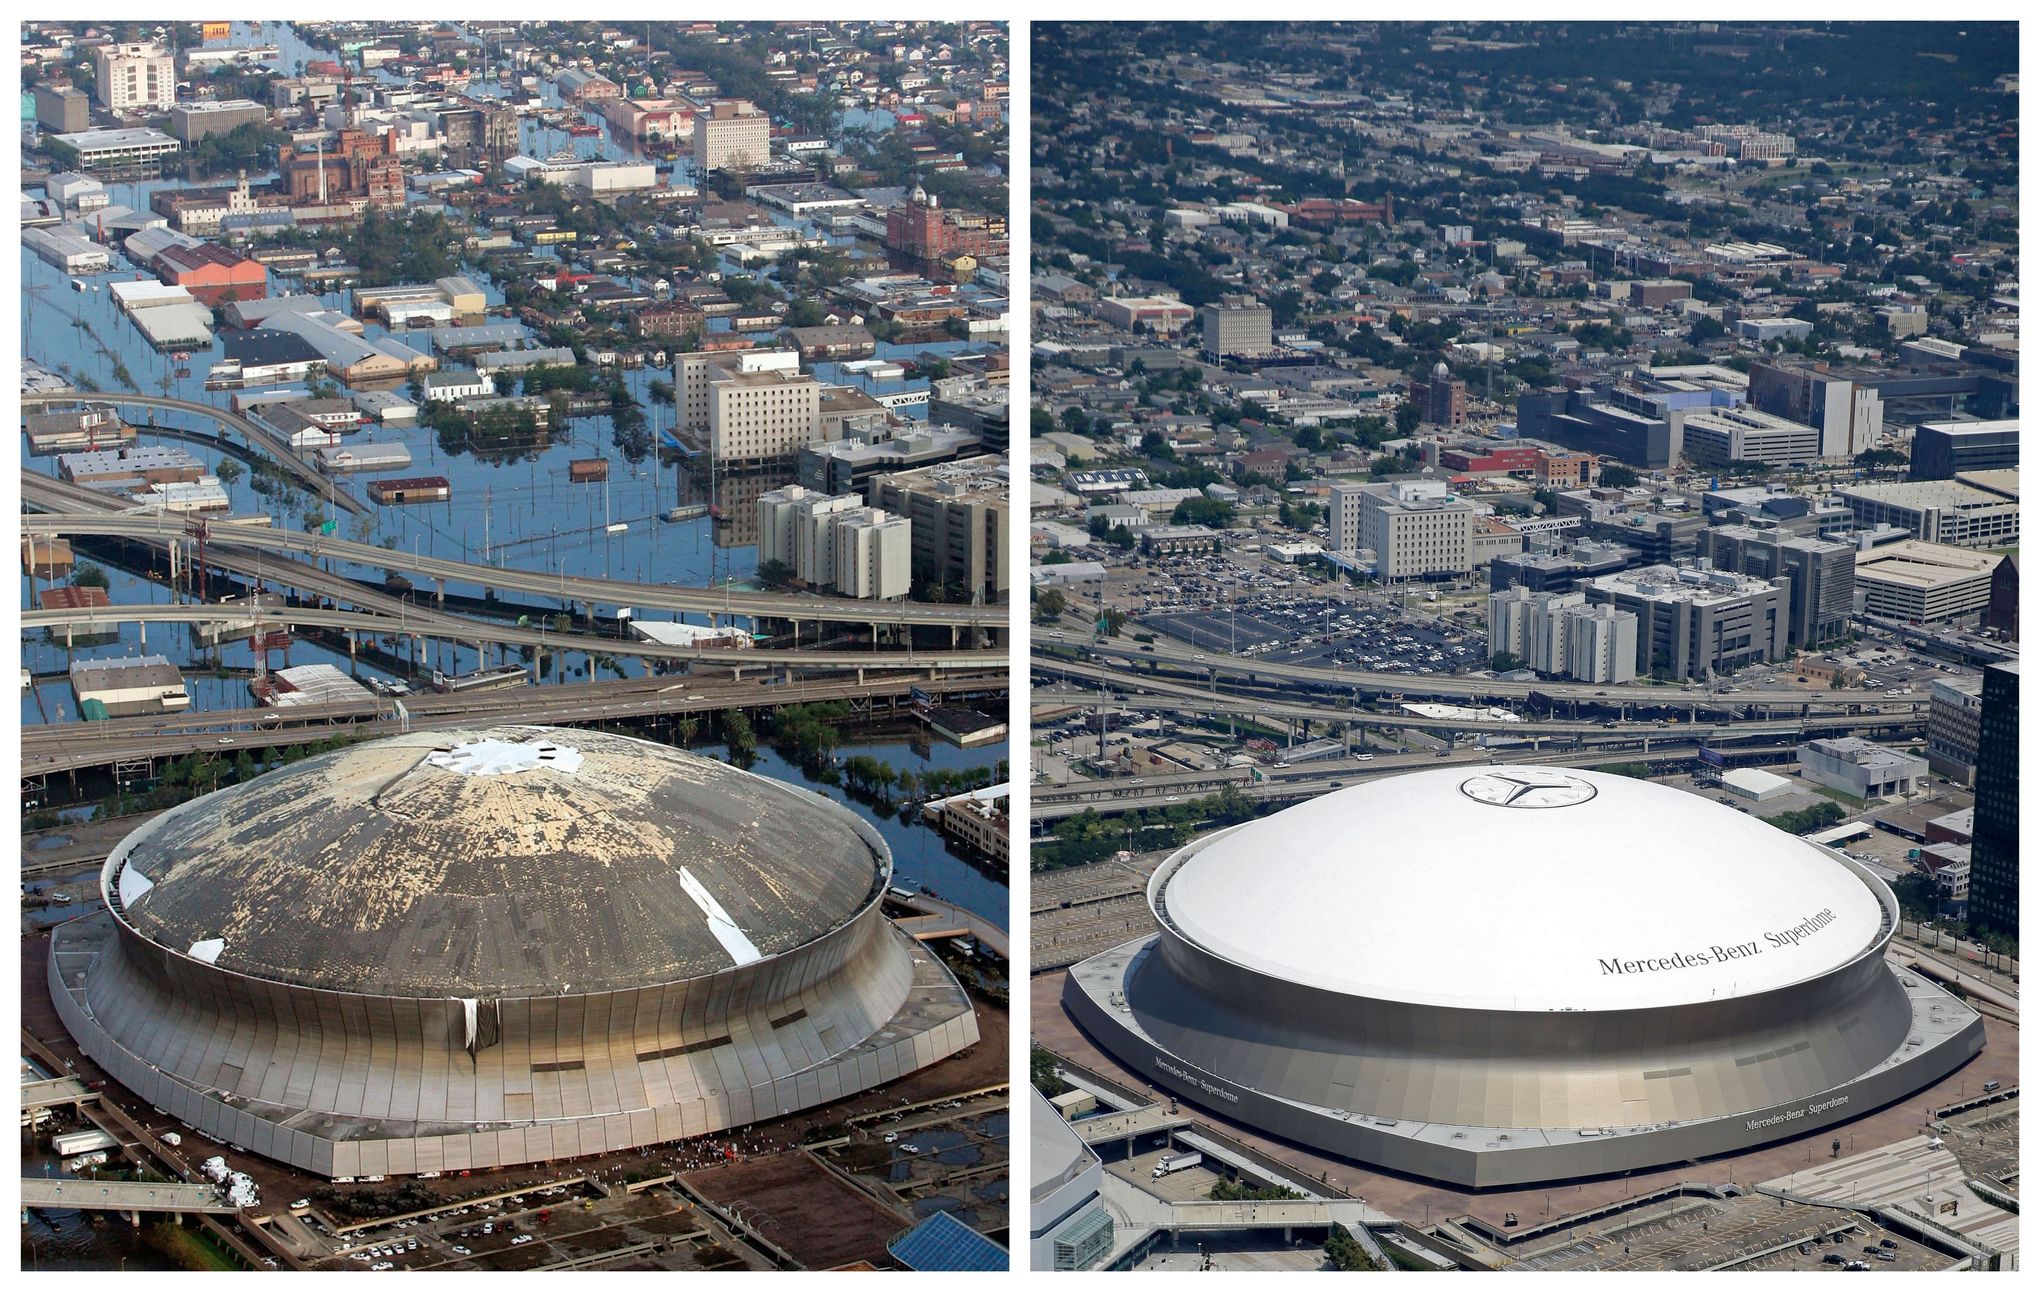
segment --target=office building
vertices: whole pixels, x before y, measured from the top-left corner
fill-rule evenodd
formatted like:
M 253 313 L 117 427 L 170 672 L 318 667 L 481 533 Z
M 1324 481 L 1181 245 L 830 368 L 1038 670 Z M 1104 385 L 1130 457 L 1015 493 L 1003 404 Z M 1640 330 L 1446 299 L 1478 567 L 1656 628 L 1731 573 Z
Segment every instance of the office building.
M 1873 385 L 1859 383 L 1819 366 L 1809 367 L 1769 361 L 1753 361 L 1748 372 L 1748 403 L 1758 410 L 1817 428 L 1820 434 L 1819 458 L 1844 459 L 1874 447 L 1883 431 L 1884 401 Z
M 1171 1096 L 1273 1137 L 1388 1171 L 1475 1189 L 1600 1177 L 1711 1158 L 1828 1128 L 1910 1096 L 1966 1063 L 1986 1044 L 1981 1017 L 1953 995 L 1885 961 L 1899 912 L 1890 887 L 1857 862 L 1704 798 L 1638 779 L 1581 769 L 1506 766 L 1426 771 L 1373 780 L 1192 841 L 1161 864 L 1146 889 L 1156 931 L 1071 967 L 1061 1003 L 1092 1042 Z M 1383 920 L 1354 937 L 1354 911 L 1439 912 L 1440 918 Z
M 723 353 L 685 353 L 675 357 L 676 403 L 680 418 L 678 430 L 704 444 L 719 465 L 740 470 L 793 460 L 801 449 L 824 438 L 820 380 L 800 370 L 797 350 L 754 350 Z
M 1408 480 L 1382 484 L 1337 483 L 1331 487 L 1329 525 L 1332 550 L 1342 552 L 1373 551 L 1377 577 L 1392 579 L 1464 574 L 1472 569 L 1474 506 L 1454 496 L 1443 480 Z
M 1909 476 L 1914 481 L 1949 480 L 1965 472 L 2005 470 L 2019 467 L 2019 423 L 2017 419 L 1989 421 L 1924 423 L 1914 428 Z
M 908 517 L 890 515 L 876 508 L 863 508 L 839 517 L 834 526 L 834 567 L 830 586 L 840 595 L 857 599 L 898 600 L 909 596 L 912 583 L 912 525 Z
M 1988 666 L 1984 672 L 1980 710 L 1975 813 L 1972 841 L 1969 918 L 1975 927 L 2016 939 L 2019 931 L 2019 791 L 2018 702 L 2019 664 L 2015 661 Z
M 1748 525 L 1725 525 L 1702 531 L 1702 553 L 1714 567 L 1771 582 L 1783 578 L 1790 590 L 1788 644 L 1803 650 L 1841 636 L 1847 631 L 1856 584 L 1857 551 L 1848 544 L 1797 535 L 1779 528 Z
M 770 117 L 749 101 L 725 99 L 714 102 L 696 116 L 694 128 L 694 160 L 698 174 L 707 175 L 719 170 L 756 170 L 770 160 Z
M 1783 657 L 1786 651 L 1789 592 L 1785 586 L 1720 570 L 1656 565 L 1593 579 L 1584 586 L 1589 604 L 1608 604 L 1637 616 L 1636 667 L 1638 675 L 1700 679 Z
M 993 605 L 1006 599 L 1010 585 L 1012 557 L 1007 531 L 1009 471 L 1005 457 L 985 455 L 874 478 L 866 491 L 869 504 L 911 521 L 913 577 L 921 584 L 941 584 L 958 599 Z
M 237 99 L 233 100 L 204 100 L 176 105 L 170 110 L 168 127 L 170 135 L 187 144 L 195 143 L 210 135 L 225 134 L 243 125 L 262 125 L 268 122 L 268 108 L 251 100 Z
M 131 42 L 102 45 L 92 51 L 96 92 L 100 105 L 111 112 L 121 114 L 168 111 L 176 101 L 177 76 L 174 56 L 166 47 L 158 43 Z
M 1202 308 L 1203 352 L 1213 358 L 1264 353 L 1273 348 L 1272 311 L 1251 296 L 1228 296 Z
M 1607 604 L 1587 605 L 1584 593 L 1578 591 L 1538 593 L 1518 585 L 1490 594 L 1488 612 L 1490 662 L 1505 652 L 1541 674 L 1590 683 L 1629 682 L 1636 676 L 1636 615 Z
M 77 133 L 89 129 L 91 102 L 87 95 L 71 86 L 42 83 L 35 86 L 34 97 L 37 124 L 45 131 L 55 134 Z
M 1980 739 L 1981 696 L 1983 681 L 1981 677 L 1935 678 L 1930 684 L 1926 755 L 1931 772 L 1964 785 L 1973 784 Z

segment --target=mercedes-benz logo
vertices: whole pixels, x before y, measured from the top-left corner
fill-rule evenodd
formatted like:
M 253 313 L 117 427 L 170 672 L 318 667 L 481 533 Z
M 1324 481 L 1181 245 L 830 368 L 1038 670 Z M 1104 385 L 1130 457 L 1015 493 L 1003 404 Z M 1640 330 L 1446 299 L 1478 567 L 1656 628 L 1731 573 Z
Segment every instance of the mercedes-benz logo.
M 1591 783 L 1581 778 L 1560 772 L 1520 769 L 1482 773 L 1461 783 L 1460 789 L 1467 797 L 1491 806 L 1522 808 L 1550 808 L 1576 805 L 1594 798 L 1597 792 Z

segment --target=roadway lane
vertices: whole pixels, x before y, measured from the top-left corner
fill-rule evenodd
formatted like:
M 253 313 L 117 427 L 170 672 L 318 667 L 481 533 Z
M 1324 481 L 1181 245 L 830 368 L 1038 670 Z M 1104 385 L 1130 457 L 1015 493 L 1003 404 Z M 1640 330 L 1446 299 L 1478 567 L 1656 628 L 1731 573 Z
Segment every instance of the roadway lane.
M 1178 806 L 1232 784 L 1254 799 L 1278 802 L 1302 799 L 1385 775 L 1437 767 L 1515 764 L 1592 767 L 1611 761 L 1658 763 L 1691 761 L 1699 752 L 1693 744 L 1680 744 L 1644 751 L 1493 751 L 1472 747 L 1445 755 L 1380 755 L 1361 767 L 1343 763 L 1261 771 L 1265 780 L 1250 781 L 1248 769 L 1144 778 L 1129 782 L 1084 782 L 1076 788 L 1035 784 L 1030 795 L 1030 817 L 1037 826 L 1093 810 L 1105 815 Z
M 1008 607 L 863 600 L 792 593 L 738 592 L 730 588 L 686 588 L 499 567 L 431 557 L 324 535 L 258 526 L 215 523 L 208 526 L 207 553 L 222 549 L 286 552 L 373 569 L 399 569 L 434 580 L 481 589 L 512 590 L 582 603 L 779 619 L 795 624 L 835 623 L 1000 630 L 1009 624 Z M 103 513 L 24 515 L 21 522 L 25 533 L 55 536 L 103 536 L 164 542 L 188 537 L 186 515 Z M 52 496 L 38 485 L 34 473 L 24 471 L 23 500 L 39 504 Z
M 1519 682 L 1438 674 L 1407 674 L 1290 664 L 1197 651 L 1162 638 L 1146 644 L 1119 639 L 1091 640 L 1085 632 L 1050 628 L 1035 635 L 1037 667 L 1048 654 L 1090 652 L 1100 658 L 1121 661 L 1131 690 L 1158 665 L 1193 673 L 1248 678 L 1258 683 L 1287 682 L 1349 691 L 1370 690 L 1413 696 L 1471 700 L 1521 701 L 1534 692 L 1563 701 L 1674 707 L 1703 703 L 1787 709 L 1792 712 L 1845 711 L 1852 705 L 1867 711 L 1908 710 L 1926 698 L 1899 700 L 1859 692 L 1826 693 L 1789 689 L 1740 687 L 1719 694 L 1706 689 L 1629 684 L 1590 684 L 1559 682 Z
M 970 651 L 743 649 L 707 646 L 691 647 L 505 625 L 426 612 L 399 603 L 397 616 L 290 606 L 256 615 L 240 605 L 165 605 L 100 607 L 24 611 L 20 620 L 23 629 L 72 627 L 86 630 L 128 623 L 219 623 L 268 627 L 299 626 L 333 628 L 351 632 L 564 651 L 719 664 L 741 672 L 757 668 L 876 669 L 981 669 L 1006 660 L 1004 648 Z
M 796 704 L 906 696 L 915 687 L 942 695 L 1004 688 L 1003 670 L 974 676 L 958 675 L 935 681 L 905 677 L 699 686 L 684 680 L 660 679 L 661 687 L 639 686 L 627 692 L 594 689 L 588 684 L 522 687 L 462 695 L 421 695 L 401 698 L 407 717 L 400 717 L 394 700 L 379 699 L 356 706 L 319 706 L 327 715 L 327 728 L 306 724 L 285 729 L 182 725 L 198 715 L 178 715 L 178 726 L 146 728 L 119 725 L 136 720 L 23 727 L 20 774 L 30 777 L 207 751 L 258 750 L 318 739 L 340 730 L 365 736 L 503 724 L 576 726 L 658 715 L 682 716 Z M 215 724 L 293 720 L 290 709 L 225 710 L 213 716 Z

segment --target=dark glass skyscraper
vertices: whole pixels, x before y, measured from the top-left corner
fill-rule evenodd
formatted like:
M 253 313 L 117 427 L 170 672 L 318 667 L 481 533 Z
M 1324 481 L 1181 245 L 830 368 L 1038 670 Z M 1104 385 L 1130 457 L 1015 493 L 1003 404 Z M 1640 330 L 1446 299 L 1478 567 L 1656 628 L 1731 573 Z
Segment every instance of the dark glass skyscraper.
M 1985 670 L 1981 699 L 1969 912 L 1971 924 L 2016 938 L 2018 934 L 2018 697 L 2019 665 L 2014 662 L 1994 665 Z

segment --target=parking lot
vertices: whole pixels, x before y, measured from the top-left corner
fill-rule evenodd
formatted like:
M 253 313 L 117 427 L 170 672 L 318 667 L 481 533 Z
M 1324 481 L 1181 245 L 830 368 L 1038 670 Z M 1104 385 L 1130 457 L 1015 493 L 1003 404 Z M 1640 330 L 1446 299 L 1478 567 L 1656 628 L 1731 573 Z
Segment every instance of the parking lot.
M 1164 1156 L 1181 1157 L 1193 1151 L 1180 1146 L 1174 1149 L 1155 1148 L 1123 1160 L 1108 1162 L 1105 1169 L 1151 1194 L 1171 1202 L 1205 1200 L 1210 1197 L 1211 1189 L 1227 1177 L 1203 1165 L 1193 1166 L 1156 1178 L 1151 1174 Z
M 1846 1270 L 1851 1262 L 1872 1269 L 1945 1269 L 1951 1260 L 1843 1210 L 1805 1205 L 1754 1194 L 1726 1199 L 1675 1197 L 1502 1252 L 1506 1268 L 1548 1271 L 1636 1271 L 1742 1269 Z M 1884 1253 L 1874 1257 L 1865 1247 Z

